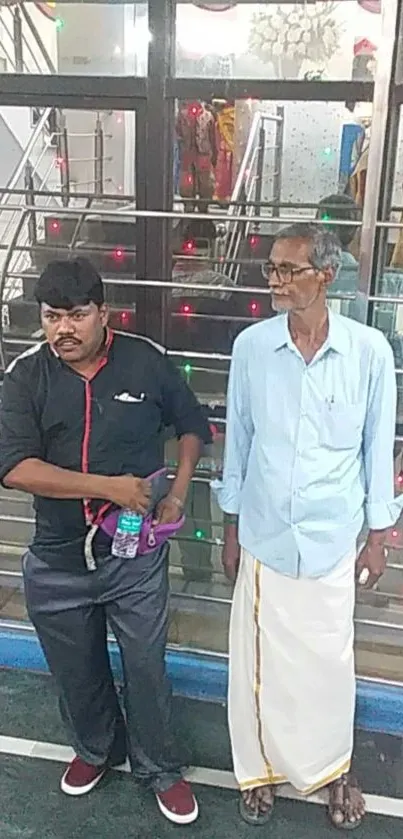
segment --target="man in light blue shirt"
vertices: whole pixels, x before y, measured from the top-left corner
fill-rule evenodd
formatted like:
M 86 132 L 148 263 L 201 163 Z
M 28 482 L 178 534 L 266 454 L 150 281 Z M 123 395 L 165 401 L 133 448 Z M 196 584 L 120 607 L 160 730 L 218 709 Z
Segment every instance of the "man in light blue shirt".
M 229 578 L 236 579 L 230 631 L 229 719 L 235 771 L 241 790 L 240 811 L 246 821 L 253 824 L 268 820 L 274 805 L 274 785 L 288 781 L 304 794 L 329 785 L 329 814 L 335 828 L 358 827 L 366 811 L 363 798 L 349 770 L 352 755 L 355 694 L 353 631 L 355 575 L 368 587 L 373 586 L 386 567 L 385 532 L 399 516 L 394 501 L 393 451 L 396 408 L 396 386 L 392 351 L 380 331 L 328 311 L 325 293 L 337 273 L 341 258 L 340 242 L 332 232 L 315 225 L 296 225 L 281 232 L 274 243 L 266 272 L 277 317 L 246 329 L 235 342 L 228 389 L 225 461 L 222 481 L 213 484 L 225 516 L 224 567 Z M 370 532 L 356 564 L 356 541 L 365 521 Z

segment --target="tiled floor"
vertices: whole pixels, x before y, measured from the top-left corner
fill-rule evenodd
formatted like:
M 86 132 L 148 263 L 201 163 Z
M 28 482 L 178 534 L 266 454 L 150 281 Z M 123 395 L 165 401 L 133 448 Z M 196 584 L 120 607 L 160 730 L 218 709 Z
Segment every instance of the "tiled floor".
M 164 821 L 158 812 L 152 794 L 138 789 L 128 774 L 111 773 L 91 795 L 75 800 L 62 795 L 59 790 L 59 778 L 63 771 L 61 764 L 32 757 L 20 757 L 25 743 L 9 747 L 10 754 L 6 754 L 8 737 L 16 737 L 56 744 L 66 745 L 66 736 L 59 719 L 53 683 L 50 677 L 16 671 L 2 671 L 0 677 L 1 717 L 0 731 L 3 752 L 0 756 L 1 799 L 0 820 L 0 839 L 98 839 L 109 839 L 112 835 L 131 839 L 162 839 L 177 836 L 177 829 Z M 231 767 L 225 709 L 220 706 L 180 699 L 175 699 L 174 716 L 177 737 L 184 747 L 183 760 L 195 766 L 218 770 L 216 784 Z M 401 744 L 393 738 L 360 733 L 357 737 L 355 768 L 366 793 L 389 797 L 388 801 L 380 799 L 382 809 L 402 813 L 403 794 Z M 252 831 L 238 819 L 236 791 L 197 785 L 195 789 L 198 796 L 201 814 L 198 823 L 186 829 L 187 836 L 201 839 L 247 839 Z M 301 839 L 334 839 L 336 834 L 327 821 L 324 807 L 279 799 L 271 825 L 258 834 L 264 836 L 272 835 L 277 839 L 288 839 L 291 835 Z M 361 833 L 370 839 L 394 839 L 401 835 L 402 819 L 369 814 Z M 203 778 L 203 771 L 197 771 L 197 777 Z

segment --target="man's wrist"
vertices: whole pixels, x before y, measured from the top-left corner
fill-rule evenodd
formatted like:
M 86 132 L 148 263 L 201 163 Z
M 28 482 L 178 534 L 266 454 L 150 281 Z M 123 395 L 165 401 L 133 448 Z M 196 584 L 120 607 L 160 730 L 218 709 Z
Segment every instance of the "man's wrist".
M 113 501 L 115 485 L 115 476 L 107 476 L 91 474 L 86 474 L 85 478 L 88 482 L 89 490 L 85 497 L 101 500 Z
M 169 498 L 175 502 L 181 504 L 182 508 L 185 506 L 187 496 L 190 483 L 190 480 L 181 480 L 176 479 L 172 484 L 169 493 Z
M 176 495 L 172 492 L 169 492 L 167 499 L 169 501 L 177 507 L 180 512 L 183 512 L 184 506 L 184 502 Z
M 381 548 L 385 546 L 387 532 L 386 528 L 382 530 L 370 530 L 368 536 L 367 540 L 367 544 L 372 547 L 377 547 Z

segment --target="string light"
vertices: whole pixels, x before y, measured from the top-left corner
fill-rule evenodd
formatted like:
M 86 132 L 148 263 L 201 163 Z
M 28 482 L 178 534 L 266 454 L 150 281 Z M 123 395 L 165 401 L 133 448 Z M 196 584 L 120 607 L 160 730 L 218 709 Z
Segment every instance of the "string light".
M 180 307 L 180 313 L 185 316 L 189 316 L 193 313 L 193 309 L 189 303 L 182 303 Z
M 202 106 L 198 103 L 192 103 L 189 107 L 188 109 L 189 115 L 195 117 L 199 115 L 202 111 Z
M 205 533 L 200 529 L 196 529 L 194 533 L 195 538 L 199 540 L 205 538 Z
M 128 311 L 122 311 L 119 316 L 120 322 L 122 326 L 128 326 L 130 322 L 130 312 Z
M 125 253 L 123 249 L 119 247 L 115 249 L 113 253 L 113 257 L 116 262 L 121 262 L 123 261 L 125 257 Z
M 184 370 L 188 376 L 192 371 L 192 368 L 190 364 L 188 363 L 184 366 Z
M 65 23 L 63 19 L 59 17 L 57 17 L 55 21 L 56 30 L 59 31 L 64 28 Z
M 249 237 L 249 243 L 251 248 L 253 249 L 257 247 L 260 241 L 259 235 L 253 234 Z
M 183 243 L 183 244 L 182 248 L 184 253 L 188 253 L 191 254 L 195 252 L 196 248 L 196 244 L 194 240 L 188 240 Z
M 54 220 L 51 220 L 48 226 L 48 230 L 53 234 L 59 234 L 60 230 L 61 230 L 61 226 L 60 222 L 56 219 L 52 219 Z
M 331 147 L 325 147 L 323 151 L 325 157 L 329 157 L 332 155 L 332 151 Z
M 63 166 L 65 161 L 63 157 L 57 156 L 55 162 L 57 167 L 59 167 L 59 168 Z
M 260 305 L 258 301 L 252 300 L 249 304 L 249 310 L 252 315 L 256 317 L 260 315 Z

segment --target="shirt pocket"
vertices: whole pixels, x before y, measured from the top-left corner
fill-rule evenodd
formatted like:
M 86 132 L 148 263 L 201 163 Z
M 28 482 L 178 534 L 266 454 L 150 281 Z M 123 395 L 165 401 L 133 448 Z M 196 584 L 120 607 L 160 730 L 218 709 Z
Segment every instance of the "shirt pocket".
M 331 403 L 326 403 L 323 407 L 320 416 L 321 425 L 319 431 L 319 443 L 326 448 L 334 450 L 342 450 L 353 449 L 359 446 L 361 442 L 362 430 L 362 426 L 360 418 L 360 406 L 352 404 L 347 405 L 343 405 Z

